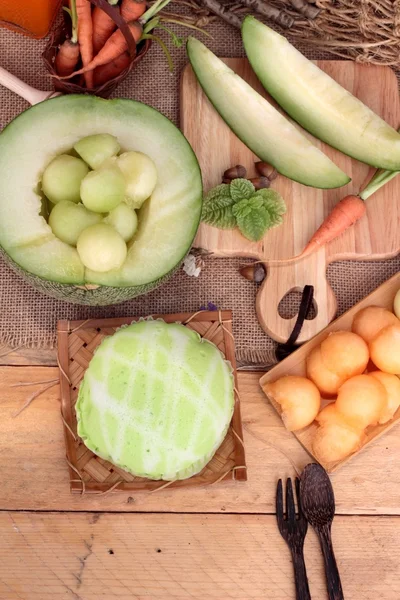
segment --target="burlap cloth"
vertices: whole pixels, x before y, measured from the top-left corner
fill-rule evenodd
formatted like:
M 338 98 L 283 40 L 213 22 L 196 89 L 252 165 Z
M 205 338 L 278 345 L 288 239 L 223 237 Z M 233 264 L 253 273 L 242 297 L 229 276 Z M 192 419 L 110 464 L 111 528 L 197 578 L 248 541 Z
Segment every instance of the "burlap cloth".
M 53 347 L 56 342 L 55 328 L 57 319 L 84 319 L 92 317 L 108 317 L 189 311 L 195 311 L 210 302 L 220 308 L 231 308 L 234 313 L 234 329 L 238 362 L 243 363 L 269 364 L 273 341 L 261 330 L 255 311 L 256 285 L 239 276 L 238 269 L 244 259 L 220 259 L 206 258 L 204 267 L 199 278 L 189 277 L 181 270 L 157 291 L 120 305 L 100 308 L 76 306 L 49 298 L 31 288 L 0 259 L 0 344 L 16 347 Z M 127 80 L 120 85 L 115 95 L 139 100 L 154 106 L 179 125 L 179 76 L 186 60 L 184 47 L 172 51 L 175 67 L 175 73 L 169 75 L 165 59 L 158 47 L 154 47 Z M 338 314 L 343 312 L 400 269 L 400 256 L 394 259 L 376 263 L 344 262 L 331 265 L 328 270 L 328 277 L 338 300 Z M 34 87 L 45 90 L 50 89 L 50 81 L 43 68 L 40 55 L 45 42 L 31 40 L 4 30 L 0 30 L 0 65 Z M 206 40 L 209 47 L 221 57 L 244 56 L 239 32 L 224 24 L 213 24 L 208 29 L 214 38 Z M 0 86 L 0 128 L 28 107 L 28 103 Z M 289 298 L 283 310 L 289 315 L 294 312 L 298 298 Z M 326 58 L 328 56 L 300 47 L 311 58 Z M 179 34 L 186 35 L 186 30 L 180 29 Z

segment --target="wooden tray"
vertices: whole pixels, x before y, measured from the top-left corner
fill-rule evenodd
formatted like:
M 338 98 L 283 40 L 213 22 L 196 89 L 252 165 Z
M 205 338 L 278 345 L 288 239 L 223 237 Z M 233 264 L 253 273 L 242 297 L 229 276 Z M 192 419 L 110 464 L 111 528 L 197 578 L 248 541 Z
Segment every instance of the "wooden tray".
M 225 439 L 214 456 L 201 473 L 188 479 L 174 482 L 156 481 L 133 476 L 105 460 L 98 457 L 87 448 L 77 434 L 75 407 L 80 383 L 96 348 L 106 336 L 112 335 L 119 327 L 137 321 L 139 317 L 104 319 L 94 319 L 83 321 L 59 321 L 57 329 L 58 339 L 58 355 L 61 397 L 61 408 L 70 478 L 70 488 L 72 493 L 106 493 L 113 490 L 123 491 L 134 490 L 155 490 L 162 487 L 179 487 L 193 485 L 216 483 L 224 479 L 247 480 L 246 468 L 237 380 L 234 341 L 232 333 L 232 311 L 202 311 L 197 313 L 183 313 L 167 315 L 152 315 L 153 318 L 161 318 L 167 322 L 180 322 L 215 344 L 230 362 L 234 370 L 235 388 L 236 393 L 234 411 L 231 424 Z
M 326 271 L 328 263 L 340 260 L 375 260 L 391 257 L 400 252 L 399 224 L 400 220 L 400 177 L 395 178 L 375 194 L 366 202 L 367 213 L 357 224 L 330 244 L 302 260 L 290 264 L 268 266 L 269 260 L 293 257 L 299 253 L 335 204 L 347 194 L 358 193 L 374 170 L 306 134 L 330 158 L 353 179 L 349 184 L 339 189 L 323 190 L 307 187 L 281 176 L 274 180 L 272 187 L 281 193 L 288 206 L 283 225 L 268 232 L 260 242 L 251 242 L 242 236 L 238 230 L 223 230 L 201 223 L 194 245 L 207 250 L 219 257 L 246 256 L 262 261 L 267 266 L 267 276 L 258 292 L 256 307 L 260 324 L 271 337 L 279 342 L 286 342 L 293 328 L 296 318 L 286 319 L 279 315 L 278 307 L 281 300 L 288 292 L 302 290 L 306 284 L 313 285 L 316 308 L 316 318 L 305 321 L 298 342 L 307 341 L 327 326 L 335 316 L 337 308 L 336 298 L 327 280 Z M 194 150 L 201 166 L 205 191 L 220 183 L 224 170 L 239 163 L 247 167 L 250 178 L 255 175 L 254 162 L 257 158 L 236 136 L 223 121 L 202 91 L 189 65 L 182 74 L 181 87 L 181 128 Z M 387 67 L 360 64 L 350 61 L 316 61 L 317 65 L 397 129 L 400 123 L 400 106 L 397 80 L 393 71 Z M 246 59 L 232 58 L 223 60 L 262 95 L 268 97 Z
M 261 388 L 267 383 L 272 382 L 285 375 L 306 375 L 306 367 L 305 360 L 311 350 L 322 342 L 330 332 L 341 330 L 350 330 L 355 315 L 359 310 L 368 306 L 375 305 L 392 310 L 395 295 L 400 287 L 400 273 L 398 273 L 332 323 L 319 334 L 288 357 L 262 377 L 260 381 Z M 400 421 L 400 407 L 391 421 L 385 424 L 369 427 L 366 432 L 366 440 L 360 450 L 340 461 L 321 464 L 329 472 L 335 471 L 363 450 L 374 440 L 381 436 Z M 308 427 L 293 433 L 308 452 L 316 459 L 312 451 L 312 439 L 317 428 L 315 421 Z M 267 396 L 270 402 L 280 416 L 282 412 L 280 406 L 271 398 Z M 324 401 L 325 405 L 329 401 Z

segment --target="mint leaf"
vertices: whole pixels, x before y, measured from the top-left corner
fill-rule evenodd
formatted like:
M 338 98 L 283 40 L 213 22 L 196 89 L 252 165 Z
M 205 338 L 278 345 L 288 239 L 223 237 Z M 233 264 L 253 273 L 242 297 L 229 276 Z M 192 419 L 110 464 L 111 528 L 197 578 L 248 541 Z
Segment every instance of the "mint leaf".
M 266 231 L 270 226 L 270 217 L 268 212 L 263 205 L 263 199 L 254 196 L 248 200 L 243 200 L 233 206 L 232 211 L 236 218 L 237 224 L 242 234 L 248 239 L 252 241 L 259 241 L 264 235 Z
M 204 199 L 202 213 L 202 221 L 210 225 L 224 229 L 233 229 L 236 225 L 236 220 L 232 212 L 233 201 L 229 192 L 230 184 L 222 184 L 212 189 L 206 196 Z
M 221 198 L 226 197 L 230 198 L 230 185 L 228 184 L 220 184 L 210 190 L 203 200 L 203 205 L 209 202 L 212 202 L 217 199 L 217 200 Z
M 267 211 L 262 208 L 257 209 L 253 209 L 249 214 L 244 217 L 237 217 L 236 220 L 240 231 L 246 238 L 252 241 L 258 241 L 262 239 L 269 226 L 269 216 Z
M 286 212 L 286 206 L 284 201 L 280 194 L 274 190 L 268 189 L 263 189 L 258 191 L 257 191 L 253 198 L 257 197 L 262 199 L 264 208 L 268 211 L 271 223 L 269 227 L 271 228 L 280 225 L 283 221 L 283 216 Z
M 230 184 L 230 194 L 234 202 L 238 202 L 244 199 L 247 199 L 254 195 L 255 189 L 252 183 L 246 179 L 238 178 L 233 180 Z
M 251 211 L 251 207 L 249 205 L 249 201 L 245 199 L 239 202 L 235 203 L 232 208 L 233 214 L 237 217 L 244 217 L 248 215 Z
M 253 209 L 258 209 L 263 208 L 264 202 L 262 198 L 258 198 L 255 194 L 252 198 L 248 199 L 241 200 L 241 201 L 234 204 L 233 208 L 233 212 L 237 217 L 241 216 L 245 216 L 249 214 Z
M 210 203 L 203 206 L 202 221 L 210 225 L 217 227 L 221 229 L 232 229 L 236 227 L 236 219 L 232 212 L 232 206 L 219 207 L 214 205 L 214 203 Z
M 229 184 L 221 184 L 212 189 L 205 197 L 203 202 L 202 221 L 208 224 L 223 229 L 232 229 L 237 225 L 244 236 L 251 241 L 260 241 L 267 230 L 282 223 L 282 216 L 286 211 L 286 206 L 280 194 L 274 190 L 268 189 L 263 189 L 256 192 L 252 183 L 245 179 L 237 178 Z

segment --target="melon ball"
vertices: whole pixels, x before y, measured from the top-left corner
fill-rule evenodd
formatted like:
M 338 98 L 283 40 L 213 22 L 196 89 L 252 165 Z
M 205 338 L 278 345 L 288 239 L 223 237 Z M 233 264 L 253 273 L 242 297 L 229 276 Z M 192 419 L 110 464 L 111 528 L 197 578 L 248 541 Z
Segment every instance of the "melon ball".
M 390 311 L 378 306 L 369 306 L 359 311 L 354 318 L 352 326 L 352 331 L 360 336 L 369 344 L 378 334 L 381 330 L 387 326 L 398 323 L 397 317 Z
M 330 397 L 336 395 L 339 388 L 345 380 L 345 378 L 329 370 L 322 361 L 321 350 L 320 345 L 311 351 L 306 360 L 306 365 L 307 377 L 313 381 L 320 391 L 322 395 Z
M 391 420 L 396 412 L 400 405 L 400 380 L 396 375 L 382 372 L 380 371 L 375 371 L 368 374 L 377 379 L 385 388 L 387 396 L 385 409 L 381 415 L 379 422 L 381 424 L 385 423 Z
M 385 327 L 375 338 L 370 344 L 370 354 L 373 362 L 379 370 L 389 373 L 396 374 L 400 374 L 400 324 L 398 321 L 396 324 Z
M 117 166 L 109 162 L 105 167 L 98 170 L 89 172 L 84 178 L 81 183 L 80 192 L 83 204 L 91 211 L 99 213 L 103 213 L 111 211 L 123 201 L 125 193 L 125 180 L 123 174 Z
M 62 241 L 72 246 L 76 246 L 80 234 L 88 227 L 100 222 L 102 219 L 101 215 L 87 210 L 83 204 L 78 204 L 68 201 L 64 201 L 55 205 L 50 214 L 49 219 L 49 224 L 54 234 L 58 238 Z
M 111 226 L 104 223 L 101 223 L 91 226 L 84 230 L 79 237 L 77 243 L 77 250 L 80 258 L 85 267 L 94 271 L 101 272 L 106 272 L 111 270 L 120 268 L 126 258 L 127 252 L 127 247 L 122 237 Z
M 400 319 L 400 289 L 399 289 L 396 294 L 394 301 L 394 312 L 396 316 L 396 317 Z
M 125 242 L 128 242 L 136 232 L 138 224 L 138 220 L 136 212 L 131 209 L 125 202 L 121 202 L 116 208 L 112 210 L 104 220 L 104 222 L 112 226 L 121 236 Z
M 364 429 L 371 425 L 376 425 L 379 421 L 386 407 L 386 391 L 384 386 L 375 378 L 368 375 L 358 375 L 348 380 L 340 387 L 335 405 L 338 410 L 348 424 L 356 429 Z
M 69 201 L 77 203 L 80 201 L 80 187 L 82 181 L 88 173 L 89 169 L 85 162 L 79 158 L 65 154 L 56 157 L 46 168 L 43 174 L 41 183 L 43 192 L 50 201 L 55 204 L 64 201 Z
M 339 424 L 346 425 L 345 419 L 337 409 L 335 401 L 331 403 L 324 407 L 321 412 L 317 415 L 316 420 L 320 426 L 329 425 L 335 423 Z M 350 426 L 347 424 L 348 428 Z
M 312 446 L 313 452 L 318 461 L 323 465 L 329 463 L 340 461 L 357 451 L 361 446 L 364 439 L 364 435 L 362 431 L 358 431 L 350 427 L 344 422 L 332 422 L 334 423 L 324 425 L 318 428 L 312 440 Z
M 92 169 L 97 169 L 108 159 L 113 156 L 116 156 L 120 150 L 120 146 L 116 137 L 109 134 L 94 134 L 81 139 L 74 146 L 75 150 Z
M 320 394 L 318 389 L 308 378 L 297 376 L 284 376 L 273 383 L 265 384 L 264 389 L 265 393 L 279 404 L 282 410 L 282 419 L 286 428 L 290 431 L 299 430 L 311 424 L 317 415 L 320 408 Z
M 352 429 L 359 434 L 364 432 L 364 428 L 352 422 L 347 421 L 345 415 L 339 412 L 337 407 L 336 402 L 331 402 L 317 415 L 316 420 L 321 427 L 328 426 L 335 424 L 345 428 Z
M 137 209 L 141 207 L 145 200 L 151 196 L 157 183 L 157 171 L 154 162 L 146 154 L 139 152 L 132 151 L 121 154 L 118 158 L 118 165 L 124 175 L 126 182 L 126 201 L 132 209 Z
M 338 331 L 330 334 L 321 344 L 321 355 L 322 361 L 326 367 L 331 371 L 346 379 L 364 372 L 369 360 L 369 353 L 367 344 L 361 337 L 354 333 L 347 331 Z

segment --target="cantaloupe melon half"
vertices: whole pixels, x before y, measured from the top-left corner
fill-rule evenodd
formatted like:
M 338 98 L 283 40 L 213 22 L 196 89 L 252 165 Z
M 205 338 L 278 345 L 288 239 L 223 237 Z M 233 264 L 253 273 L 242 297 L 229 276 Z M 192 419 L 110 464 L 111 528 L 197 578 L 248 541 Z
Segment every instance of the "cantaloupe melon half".
M 173 271 L 189 250 L 197 229 L 201 213 L 202 193 L 201 176 L 197 160 L 188 142 L 181 133 L 168 119 L 152 108 L 136 101 L 120 99 L 108 100 L 87 96 L 70 95 L 58 97 L 38 104 L 24 112 L 7 126 L 0 135 L 0 245 L 19 272 L 43 291 L 71 301 L 92 304 L 108 304 L 125 300 L 152 289 Z M 101 274 L 85 270 L 75 249 L 57 239 L 41 214 L 40 180 L 45 167 L 56 155 L 70 151 L 76 142 L 86 136 L 99 133 L 109 133 L 116 137 L 123 151 L 134 150 L 147 154 L 157 166 L 158 184 L 139 215 L 139 230 L 130 246 L 126 260 L 119 270 Z
M 204 340 L 195 332 L 179 324 L 170 324 L 158 320 L 137 322 L 121 329 L 101 343 L 90 363 L 80 387 L 76 410 L 79 434 L 87 447 L 99 456 L 138 476 L 154 479 L 174 480 L 187 478 L 201 471 L 214 454 L 224 439 L 232 417 L 234 404 L 234 385 L 231 365 L 227 362 L 216 346 Z

